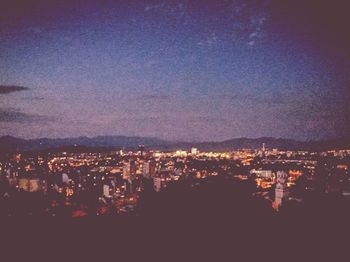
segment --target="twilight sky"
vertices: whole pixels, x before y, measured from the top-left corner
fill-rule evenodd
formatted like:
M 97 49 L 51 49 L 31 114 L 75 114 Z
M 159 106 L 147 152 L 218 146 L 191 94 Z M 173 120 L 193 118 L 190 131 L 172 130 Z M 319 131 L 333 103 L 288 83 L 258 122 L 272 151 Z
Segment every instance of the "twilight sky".
M 348 136 L 350 131 L 350 29 L 350 18 L 346 0 L 323 0 L 261 0 L 249 1 L 237 0 L 195 1 L 175 0 L 171 1 L 51 0 L 0 0 L 0 135 L 9 135 L 27 138 L 48 137 L 66 137 L 108 135 L 150 136 L 173 140 L 201 141 L 206 140 L 220 140 L 238 137 L 253 137 L 268 136 L 301 139 L 318 139 Z

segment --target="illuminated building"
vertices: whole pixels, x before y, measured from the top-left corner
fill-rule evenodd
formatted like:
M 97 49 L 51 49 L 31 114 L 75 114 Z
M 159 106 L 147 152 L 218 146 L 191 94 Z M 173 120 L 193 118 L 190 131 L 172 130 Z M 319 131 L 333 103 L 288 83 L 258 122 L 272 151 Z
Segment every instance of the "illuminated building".
M 198 154 L 198 149 L 196 148 L 191 148 L 191 153 L 194 157 L 195 156 Z
M 143 156 L 145 150 L 145 146 L 143 145 L 139 145 L 138 147 L 138 151 L 141 156 Z
M 103 195 L 106 197 L 110 197 L 110 191 L 109 193 L 110 189 L 109 185 L 104 184 L 103 187 Z
M 282 201 L 288 196 L 287 183 L 288 178 L 288 174 L 282 171 L 278 171 L 276 177 L 276 181 L 275 198 L 275 202 L 277 209 L 282 205 Z
M 131 162 L 126 163 L 123 168 L 123 179 L 128 180 L 134 180 L 136 177 L 136 165 L 134 161 L 129 161 Z
M 266 178 L 272 178 L 273 176 L 273 174 L 271 170 L 260 170 L 252 169 L 251 171 L 250 169 L 250 174 L 254 174 L 257 176 L 255 177 Z
M 20 178 L 18 181 L 18 188 L 19 188 L 25 191 L 30 192 L 37 192 L 42 190 L 42 183 L 39 178 Z
M 186 157 L 187 156 L 187 152 L 182 150 L 178 150 L 175 152 L 175 156 L 180 157 Z
M 18 163 L 21 161 L 21 155 L 22 154 L 18 153 L 17 154 L 16 153 L 14 157 L 17 164 Z
M 65 173 L 63 173 L 62 176 L 62 182 L 68 184 L 69 180 L 69 178 L 67 174 Z
M 161 182 L 161 178 L 157 177 L 153 178 L 154 189 L 157 193 L 158 192 L 160 191 L 162 186 Z
M 338 169 L 346 170 L 347 171 L 348 170 L 348 166 L 344 164 L 339 164 L 335 167 Z
M 144 162 L 142 168 L 142 174 L 144 178 L 153 178 L 155 176 L 156 170 L 156 162 L 154 161 L 147 161 L 149 162 Z

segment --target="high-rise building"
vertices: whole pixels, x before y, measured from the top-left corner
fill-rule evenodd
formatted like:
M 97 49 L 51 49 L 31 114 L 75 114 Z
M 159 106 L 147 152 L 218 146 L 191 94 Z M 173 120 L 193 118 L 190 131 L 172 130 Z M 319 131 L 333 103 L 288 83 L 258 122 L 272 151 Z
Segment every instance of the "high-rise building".
M 152 160 L 146 162 L 144 162 L 142 168 L 142 174 L 144 178 L 153 178 L 155 176 L 156 170 L 156 162 Z
M 62 176 L 62 183 L 64 183 L 68 184 L 69 180 L 69 178 L 67 174 L 65 173 L 63 173 Z
M 160 191 L 162 187 L 161 178 L 159 177 L 156 177 L 154 178 L 153 179 L 154 190 L 157 192 L 158 192 Z
M 276 181 L 275 198 L 275 202 L 277 209 L 282 205 L 282 201 L 287 197 L 289 192 L 288 193 L 287 184 L 288 175 L 286 172 L 282 171 L 278 171 L 276 177 Z
M 124 152 L 123 149 L 120 149 L 119 154 L 120 156 L 124 156 Z
M 149 178 L 149 162 L 144 162 L 142 166 L 142 176 L 145 178 Z
M 191 155 L 193 155 L 194 156 L 198 154 L 198 149 L 193 147 L 192 149 L 191 147 Z
M 145 150 L 145 146 L 143 145 L 139 145 L 138 147 L 138 151 L 141 156 L 143 156 Z
M 109 185 L 105 184 L 103 186 L 103 195 L 106 197 L 110 197 L 110 189 Z
M 123 167 L 123 179 L 128 180 L 134 180 L 136 177 L 136 165 L 134 161 L 130 161 L 130 162 L 125 163 Z

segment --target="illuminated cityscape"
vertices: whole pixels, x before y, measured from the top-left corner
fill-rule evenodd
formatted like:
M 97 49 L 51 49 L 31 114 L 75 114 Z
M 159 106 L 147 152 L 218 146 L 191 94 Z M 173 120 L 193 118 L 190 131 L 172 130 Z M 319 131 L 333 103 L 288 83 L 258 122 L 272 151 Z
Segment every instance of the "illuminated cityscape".
M 265 199 L 276 212 L 282 207 L 290 202 L 302 203 L 303 196 L 307 196 L 308 192 L 317 192 L 339 194 L 346 198 L 350 197 L 350 179 L 349 175 L 350 149 L 344 150 L 332 150 L 319 152 L 280 150 L 276 148 L 267 148 L 264 142 L 261 149 L 246 149 L 224 152 L 201 152 L 196 147 L 188 151 L 184 150 L 168 151 L 149 151 L 140 145 L 138 150 L 130 151 L 125 150 L 98 152 L 74 152 L 74 146 L 69 152 L 41 153 L 27 152 L 12 154 L 8 159 L 1 162 L 0 167 L 3 201 L 8 210 L 2 208 L 2 214 L 6 216 L 30 215 L 75 217 L 109 215 L 122 215 L 126 213 L 137 213 L 138 201 L 144 191 L 161 192 L 171 185 L 182 182 L 187 182 L 192 188 L 208 182 L 211 178 L 220 177 L 252 184 L 254 197 Z M 23 198 L 23 203 L 36 193 L 35 201 L 41 198 L 46 204 L 37 210 L 36 203 L 29 203 L 32 208 L 12 203 L 13 199 Z M 319 184 L 322 175 L 326 175 L 322 185 Z
M 347 261 L 350 229 L 350 0 L 0 0 L 0 261 L 7 261 L 157 261 L 297 261 Z

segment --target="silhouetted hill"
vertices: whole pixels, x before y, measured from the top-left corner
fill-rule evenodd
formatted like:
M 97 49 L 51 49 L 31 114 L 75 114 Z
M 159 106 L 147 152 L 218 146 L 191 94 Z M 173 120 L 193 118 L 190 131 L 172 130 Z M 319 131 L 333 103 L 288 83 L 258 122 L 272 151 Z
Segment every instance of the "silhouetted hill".
M 99 147 L 118 148 L 137 148 L 138 145 L 142 144 L 148 147 L 155 146 L 160 146 L 169 143 L 163 140 L 157 138 L 141 137 L 115 136 L 101 136 L 89 138 L 90 137 L 64 138 L 58 138 L 52 139 L 48 138 L 32 139 L 27 140 L 19 138 L 9 136 L 5 136 L 0 138 L 0 151 L 20 151 L 41 150 L 53 148 L 57 148 L 71 146 Z
M 62 261 L 68 257 L 83 260 L 111 260 L 142 261 L 179 261 L 223 261 L 227 258 L 240 261 L 258 261 L 268 257 L 268 261 L 281 261 L 281 257 L 286 261 L 323 261 L 342 261 L 339 257 L 347 252 L 347 241 L 349 234 L 348 222 L 349 218 L 348 200 L 328 195 L 307 199 L 298 205 L 298 209 L 289 204 L 279 213 L 273 212 L 270 201 L 253 197 L 251 193 L 254 189 L 249 181 L 241 181 L 219 176 L 207 179 L 199 186 L 193 187 L 185 181 L 172 184 L 159 193 L 145 190 L 140 197 L 136 215 L 90 216 L 79 219 L 68 219 L 53 217 L 39 217 L 35 216 L 3 218 L 0 224 L 2 256 L 9 255 L 15 261 L 37 256 L 39 261 L 51 256 Z M 26 206 L 27 201 L 22 199 L 21 205 Z
M 294 140 L 277 138 L 267 137 L 258 138 L 254 139 L 250 138 L 239 138 L 227 140 L 219 142 L 206 142 L 193 144 L 196 147 L 200 150 L 205 151 L 223 151 L 237 149 L 253 149 L 262 148 L 262 144 L 265 143 L 266 147 L 270 148 L 289 149 L 300 149 L 305 147 L 307 143 Z M 191 145 L 191 142 L 183 145 L 187 147 Z
M 273 148 L 295 150 L 318 150 L 341 149 L 346 149 L 350 148 L 350 138 L 343 138 L 330 140 L 314 141 L 299 141 L 288 139 L 267 137 L 257 138 L 239 138 L 227 140 L 219 142 L 201 142 L 197 143 L 185 142 L 173 142 L 151 137 L 108 136 L 88 137 L 66 138 L 57 138 L 53 139 L 49 138 L 29 139 L 16 138 L 11 136 L 0 137 L 0 152 L 26 151 L 39 150 L 56 149 L 66 147 L 82 146 L 81 150 L 95 148 L 119 148 L 136 149 L 138 145 L 143 144 L 149 149 L 172 150 L 179 149 L 188 150 L 192 147 L 195 147 L 202 151 L 227 151 L 245 148 L 246 149 L 256 149 L 261 148 L 263 143 L 269 148 Z
M 161 148 L 171 150 L 177 149 L 190 150 L 191 147 L 195 147 L 202 151 L 227 151 L 241 149 L 257 149 L 262 148 L 262 144 L 265 143 L 266 148 L 275 148 L 289 150 L 319 150 L 342 149 L 346 149 L 350 148 L 350 138 L 342 138 L 329 140 L 311 141 L 300 141 L 289 139 L 278 138 L 268 137 L 263 137 L 259 138 L 238 138 L 217 142 L 206 142 L 194 143 L 186 142 L 172 143 L 164 144 Z

